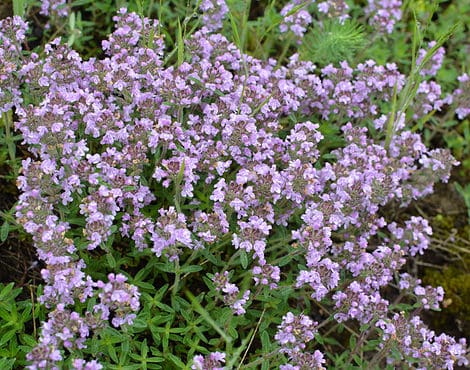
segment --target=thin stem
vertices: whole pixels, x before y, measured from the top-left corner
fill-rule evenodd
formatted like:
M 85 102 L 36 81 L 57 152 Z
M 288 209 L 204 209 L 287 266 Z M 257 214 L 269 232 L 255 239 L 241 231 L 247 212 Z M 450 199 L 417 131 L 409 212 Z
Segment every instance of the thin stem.
M 12 122 L 13 124 L 12 111 L 10 110 L 5 113 L 1 115 L 2 119 L 5 129 L 5 140 L 7 147 L 11 163 L 10 167 L 14 170 L 16 178 L 18 171 L 16 164 L 16 150 L 15 141 L 12 134 Z
M 260 358 L 247 364 L 244 368 L 249 369 L 247 368 L 252 368 L 263 363 L 264 362 L 268 359 L 276 356 L 280 353 L 279 352 L 277 349 L 276 351 L 272 351 L 264 355 Z
M 30 292 L 32 306 L 33 332 L 33 336 L 37 341 L 37 331 L 35 313 L 35 305 L 33 289 L 31 286 L 32 285 L 28 285 Z
M 172 291 L 171 298 L 172 296 L 172 300 L 174 300 L 177 294 L 179 286 L 181 274 L 181 270 L 178 259 L 176 259 L 175 262 L 175 277 L 174 282 L 170 289 Z
M 261 322 L 265 313 L 266 309 L 267 308 L 264 308 L 260 317 L 253 333 L 251 337 L 247 347 L 242 358 L 238 367 L 237 366 L 237 370 L 238 370 L 241 368 L 242 364 L 244 361 L 253 342 L 255 336 L 259 328 Z

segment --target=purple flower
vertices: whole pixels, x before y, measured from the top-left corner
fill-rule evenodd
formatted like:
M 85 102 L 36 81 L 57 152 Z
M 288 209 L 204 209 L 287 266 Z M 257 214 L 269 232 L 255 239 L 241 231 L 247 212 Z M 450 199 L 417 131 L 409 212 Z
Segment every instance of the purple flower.
M 296 316 L 292 312 L 288 312 L 282 319 L 282 321 L 278 328 L 275 338 L 281 346 L 281 352 L 290 353 L 302 351 L 306 346 L 306 344 L 314 339 L 314 335 L 316 331 L 315 327 L 318 323 L 311 320 L 308 316 L 301 314 Z
M 250 294 L 250 290 L 246 290 L 240 298 L 239 295 L 239 289 L 234 283 L 230 283 L 228 275 L 230 274 L 225 270 L 223 274 L 217 273 L 214 276 L 213 281 L 216 291 L 222 293 L 224 302 L 227 305 L 231 307 L 232 311 L 235 315 L 242 315 L 246 313 L 245 305 L 247 304 Z
M 213 352 L 206 356 L 200 355 L 194 356 L 193 360 L 193 364 L 190 369 L 199 370 L 224 370 L 223 363 L 225 363 L 225 353 L 219 352 Z
M 131 325 L 136 316 L 134 312 L 138 311 L 140 306 L 139 298 L 140 294 L 135 286 L 126 283 L 127 279 L 124 275 L 110 273 L 108 276 L 109 282 L 105 283 L 101 281 L 97 281 L 97 286 L 100 290 L 98 296 L 100 300 L 99 303 L 94 306 L 93 311 L 101 313 L 101 320 L 108 320 L 111 312 L 115 313 L 112 322 L 113 326 L 118 327 L 124 324 Z
M 439 47 L 436 51 L 431 57 L 429 61 L 423 67 L 420 71 L 420 75 L 425 76 L 435 76 L 440 68 L 441 68 L 445 53 L 444 47 Z M 421 64 L 428 50 L 420 49 L 418 52 L 418 56 L 416 60 L 417 67 Z M 436 45 L 436 41 L 432 41 L 428 43 L 428 49 L 432 48 Z
M 79 370 L 100 370 L 104 367 L 95 360 L 93 360 L 88 362 L 82 359 L 74 359 L 73 362 L 74 369 Z
M 270 289 L 275 289 L 280 279 L 280 269 L 278 266 L 274 266 L 267 264 L 259 266 L 255 266 L 252 271 L 254 276 L 253 278 L 256 285 L 264 285 L 269 286 Z
M 344 23 L 345 20 L 349 18 L 348 12 L 349 8 L 348 4 L 343 0 L 328 0 L 318 3 L 318 11 L 324 14 L 329 18 L 338 18 L 340 23 Z
M 452 99 L 456 107 L 457 107 L 455 111 L 459 119 L 462 120 L 470 114 L 470 104 L 468 103 L 469 99 L 470 91 L 470 78 L 467 73 L 465 73 L 457 78 L 460 83 L 458 88 L 454 91 L 452 95 Z
M 284 32 L 290 31 L 296 36 L 300 39 L 302 38 L 307 29 L 308 25 L 312 22 L 312 18 L 306 7 L 311 1 L 292 1 L 283 7 L 280 13 L 283 17 L 283 21 L 280 26 L 281 33 L 286 33 Z M 297 5 L 304 5 L 304 8 L 297 9 Z
M 377 28 L 381 32 L 392 33 L 395 23 L 401 19 L 402 15 L 401 7 L 403 2 L 400 0 L 368 0 L 368 6 L 366 9 L 366 14 L 368 14 L 372 17 L 369 20 L 370 24 Z
M 215 31 L 222 28 L 222 22 L 229 10 L 226 4 L 225 0 L 203 0 L 200 5 L 199 9 L 204 12 L 203 17 L 203 24 L 207 29 L 211 31 Z

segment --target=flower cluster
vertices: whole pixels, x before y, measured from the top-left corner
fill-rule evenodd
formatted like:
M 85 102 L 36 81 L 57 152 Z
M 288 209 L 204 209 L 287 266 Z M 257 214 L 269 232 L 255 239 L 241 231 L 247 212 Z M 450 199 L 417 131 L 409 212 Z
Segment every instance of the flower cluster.
M 290 30 L 297 39 L 298 43 L 300 43 L 310 24 L 312 24 L 313 18 L 309 10 L 309 6 L 315 2 L 315 0 L 291 0 L 283 7 L 280 13 L 283 18 L 279 29 L 282 34 Z M 348 13 L 350 8 L 345 0 L 325 0 L 317 3 L 317 6 L 320 20 L 324 18 L 333 19 L 337 19 L 341 24 L 350 17 Z
M 100 364 L 95 360 L 94 360 L 87 362 L 81 359 L 75 359 L 73 362 L 74 369 L 79 370 L 100 370 L 104 367 Z
M 94 306 L 93 311 L 100 313 L 100 319 L 107 321 L 110 317 L 110 313 L 113 312 L 114 316 L 112 320 L 113 326 L 118 327 L 122 326 L 124 323 L 131 324 L 136 316 L 133 312 L 138 311 L 140 306 L 139 297 L 140 295 L 136 287 L 126 283 L 127 278 L 121 274 L 116 275 L 112 273 L 108 275 L 108 283 L 98 282 L 96 286 L 100 289 L 98 296 L 100 302 Z
M 198 8 L 203 12 L 203 22 L 204 26 L 211 31 L 215 31 L 222 28 L 222 22 L 229 10 L 226 4 L 225 0 L 203 0 Z
M 372 26 L 376 28 L 379 32 L 391 34 L 393 30 L 396 22 L 400 20 L 402 16 L 401 5 L 402 7 L 402 0 L 368 0 L 368 5 L 366 9 L 366 14 L 368 14 L 370 18 L 369 21 Z
M 313 340 L 316 332 L 316 326 L 318 323 L 312 321 L 308 316 L 301 314 L 297 316 L 289 311 L 282 319 L 282 323 L 278 327 L 278 331 L 275 336 L 275 338 L 281 346 L 281 352 L 287 354 L 290 363 L 279 367 L 284 370 L 311 369 L 326 369 L 321 365 L 326 362 L 321 352 L 316 349 L 312 354 L 306 351 L 306 345 Z
M 152 250 L 158 258 L 164 253 L 170 260 L 174 260 L 178 259 L 178 255 L 183 252 L 177 246 L 184 246 L 189 248 L 193 247 L 190 230 L 187 227 L 186 219 L 183 213 L 178 214 L 173 206 L 167 210 L 163 209 L 159 209 L 160 216 L 153 225 L 146 223 L 147 229 L 151 234 L 151 238 L 153 245 Z
M 27 356 L 28 360 L 34 362 L 30 369 L 40 369 L 51 368 L 58 369 L 58 367 L 54 366 L 56 362 L 62 359 L 62 356 L 58 349 L 63 347 L 69 350 L 76 348 L 85 348 L 84 342 L 89 335 L 90 327 L 86 319 L 82 318 L 77 312 L 72 312 L 65 308 L 64 304 L 59 304 L 54 311 L 49 314 L 49 320 L 43 324 L 43 326 L 39 345 L 34 348 Z
M 460 83 L 459 88 L 455 90 L 452 96 L 454 102 L 457 108 L 456 107 L 455 111 L 459 119 L 463 120 L 465 118 L 470 115 L 470 77 L 465 73 L 457 78 Z
M 452 101 L 452 96 L 450 95 L 445 98 L 441 98 L 441 86 L 434 81 L 424 81 L 420 83 L 416 92 L 416 99 L 413 105 L 414 114 L 413 117 L 417 121 L 420 117 L 425 117 L 429 113 L 433 111 L 441 111 L 442 107 L 451 103 Z
M 252 271 L 254 280 L 256 285 L 264 285 L 269 286 L 270 289 L 275 289 L 279 285 L 277 284 L 280 280 L 280 267 L 267 264 L 263 264 L 265 265 L 257 266 L 253 267 Z
M 318 12 L 325 14 L 329 18 L 338 19 L 339 22 L 342 23 L 349 18 L 348 10 L 349 12 L 349 7 L 345 0 L 329 0 L 318 3 Z
M 420 71 L 421 76 L 435 76 L 442 65 L 445 54 L 445 49 L 441 45 L 436 51 L 429 60 L 423 67 Z M 418 66 L 424 61 L 425 56 L 428 51 L 424 49 L 420 49 L 418 52 L 418 56 L 416 62 Z M 432 41 L 428 43 L 428 49 L 432 49 L 437 43 L 436 41 Z
M 429 285 L 425 287 L 421 286 L 421 280 L 413 277 L 407 273 L 400 274 L 399 286 L 402 291 L 412 296 L 416 299 L 418 305 L 426 310 L 432 309 L 435 310 L 440 310 L 440 304 L 443 300 L 444 295 L 444 291 L 442 287 L 435 288 Z
M 308 292 L 312 301 L 328 301 L 337 321 L 357 320 L 363 324 L 392 322 L 395 313 L 381 289 L 393 281 L 409 256 L 420 254 L 429 246 L 430 227 L 422 218 L 413 218 L 401 226 L 381 216 L 380 209 L 392 202 L 400 206 L 431 193 L 435 182 L 447 180 L 455 161 L 445 149 L 427 150 L 419 135 L 406 130 L 404 121 L 398 121 L 387 146 L 386 116 L 380 108 L 404 87 L 405 78 L 393 63 L 381 66 L 370 60 L 353 67 L 346 62 L 317 71 L 314 64 L 293 55 L 286 66 L 276 66 L 276 60 L 263 61 L 244 54 L 221 34 L 214 33 L 219 21 L 194 33 L 186 42 L 187 62 L 166 66 L 163 60 L 163 42 L 157 22 L 122 9 L 115 18 L 117 28 L 103 44 L 106 58 L 85 60 L 57 39 L 47 45 L 44 60 L 33 56 L 18 69 L 18 77 L 36 93 L 29 105 L 13 99 L 18 118 L 16 124 L 33 156 L 25 161 L 18 184 L 22 192 L 15 216 L 32 238 L 45 267 L 42 273 L 46 283 L 41 301 L 52 311 L 43 326 L 39 345 L 30 353 L 31 368 L 57 367 L 71 349 L 86 346 L 89 333 L 107 326 L 131 325 L 139 308 L 139 291 L 122 274 L 108 273 L 108 281 L 95 281 L 86 272 L 85 253 L 113 253 L 114 238 L 175 266 L 201 251 L 210 252 L 223 246 L 238 257 L 259 290 L 276 291 L 284 281 L 277 259 L 293 251 L 288 268 L 293 290 Z M 284 369 L 322 368 L 325 361 L 321 351 L 307 352 L 316 332 L 316 324 L 307 316 L 289 312 L 283 319 L 275 338 L 290 362 Z M 212 284 L 235 315 L 245 315 L 247 302 L 257 297 L 248 289 L 243 292 L 229 280 L 228 266 L 222 273 L 215 273 Z M 408 295 L 414 295 L 424 308 L 436 308 L 443 291 L 428 289 L 403 277 L 400 288 Z M 195 356 L 192 368 L 220 368 L 226 355 L 214 352 L 207 357 Z M 462 341 L 459 348 L 441 345 L 440 359 L 462 361 L 466 348 Z M 413 336 L 414 349 L 428 346 L 427 338 L 415 336 L 416 327 L 406 326 L 402 334 Z M 333 119 L 341 140 L 331 145 L 325 125 Z M 207 14 L 222 14 L 225 2 L 203 2 Z M 397 2 L 380 2 L 380 7 L 389 9 L 397 20 Z M 287 233 L 280 248 L 272 240 L 279 229 Z M 98 368 L 98 364 L 72 359 L 78 368 Z M 403 358 L 409 356 L 409 347 L 399 347 Z M 364 122 L 375 122 L 375 131 L 365 127 Z M 93 309 L 74 311 L 77 305 Z
M 410 220 L 405 222 L 405 228 L 398 227 L 394 221 L 388 225 L 388 229 L 392 237 L 392 240 L 401 244 L 404 251 L 414 257 L 417 254 L 423 254 L 430 244 L 428 236 L 432 235 L 432 229 L 429 225 L 428 221 L 420 217 L 412 216 Z
M 308 26 L 312 23 L 312 17 L 307 9 L 308 5 L 314 1 L 308 0 L 295 0 L 287 3 L 282 9 L 280 13 L 283 17 L 283 20 L 280 26 L 281 33 L 284 33 L 290 30 L 299 40 L 303 38 Z
M 69 4 L 67 4 L 67 0 L 43 0 L 41 3 L 41 9 L 40 14 L 45 16 L 56 17 L 67 17 L 70 11 Z
M 229 306 L 230 306 L 234 314 L 239 315 L 243 315 L 246 311 L 245 306 L 250 296 L 250 290 L 246 290 L 240 298 L 240 289 L 234 284 L 229 281 L 229 275 L 228 271 L 224 271 L 224 274 L 216 273 L 213 278 L 213 281 L 216 291 L 221 293 L 223 296 L 224 303 Z
M 21 94 L 19 87 L 20 82 L 17 77 L 17 73 L 21 65 L 21 45 L 25 38 L 25 34 L 27 29 L 27 24 L 18 16 L 0 20 L 0 115 L 9 110 L 14 106 L 19 106 L 22 101 Z
M 445 334 L 437 335 L 425 325 L 418 316 L 406 317 L 405 313 L 397 313 L 390 319 L 382 320 L 378 320 L 376 324 L 382 331 L 382 342 L 381 346 L 388 351 L 388 348 L 393 347 L 398 348 L 404 362 L 419 369 L 453 369 L 455 363 L 459 366 L 468 366 L 470 362 L 466 356 L 466 343 L 464 338 L 457 342 L 455 339 Z
M 212 352 L 208 356 L 196 355 L 193 359 L 193 364 L 190 369 L 197 370 L 224 370 L 223 363 L 225 363 L 225 353 L 217 352 Z

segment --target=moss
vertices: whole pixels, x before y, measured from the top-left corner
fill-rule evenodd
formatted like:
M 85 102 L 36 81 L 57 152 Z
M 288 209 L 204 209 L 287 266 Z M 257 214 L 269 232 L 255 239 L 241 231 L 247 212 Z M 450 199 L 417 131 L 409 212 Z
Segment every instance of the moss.
M 427 284 L 435 286 L 442 286 L 446 292 L 443 304 L 443 310 L 431 318 L 434 328 L 439 331 L 449 331 L 449 329 L 457 329 L 456 332 L 464 333 L 468 333 L 470 329 L 470 272 L 461 270 L 461 268 L 453 266 L 447 266 L 441 271 L 434 269 L 426 269 L 423 281 Z M 470 263 L 470 259 L 467 261 Z
M 445 291 L 444 303 L 442 304 L 443 310 L 429 316 L 434 329 L 438 331 L 454 332 L 452 333 L 457 336 L 466 336 L 470 331 L 470 244 L 468 243 L 470 228 L 469 224 L 459 228 L 456 227 L 458 223 L 457 217 L 439 214 L 433 220 L 433 227 L 435 231 L 434 237 L 440 240 L 453 240 L 449 245 L 449 255 L 456 257 L 444 263 L 443 269 L 429 268 L 425 268 L 422 277 L 423 283 L 427 285 L 438 286 L 442 286 Z

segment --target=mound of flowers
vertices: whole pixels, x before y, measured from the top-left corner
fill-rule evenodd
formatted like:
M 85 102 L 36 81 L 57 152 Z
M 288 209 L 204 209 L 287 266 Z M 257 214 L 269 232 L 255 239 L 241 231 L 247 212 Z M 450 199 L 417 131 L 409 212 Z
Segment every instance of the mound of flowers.
M 369 360 L 371 368 L 385 361 L 390 365 L 405 363 L 418 368 L 452 368 L 454 364 L 468 365 L 466 341 L 431 331 L 419 317 L 419 311 L 438 309 L 444 293 L 441 288 L 426 286 L 403 270 L 408 259 L 426 251 L 432 231 L 425 219 L 418 217 L 398 221 L 385 211 L 390 206 L 403 206 L 432 192 L 434 183 L 447 180 L 455 161 L 446 149 L 426 149 L 419 134 L 409 131 L 399 113 L 390 125 L 390 114 L 381 110 L 405 84 L 406 79 L 392 63 L 383 67 L 370 60 L 353 68 L 345 62 L 318 70 L 313 64 L 293 55 L 286 66 L 249 57 L 212 27 L 199 29 L 185 42 L 185 60 L 176 62 L 165 51 L 157 22 L 122 9 L 116 18 L 116 29 L 102 45 L 106 58 L 85 60 L 58 39 L 47 45 L 44 59 L 33 53 L 26 58 L 20 50 L 27 24 L 17 17 L 1 21 L 2 77 L 0 81 L 0 111 L 15 108 L 16 124 L 30 150 L 17 183 L 21 191 L 16 217 L 32 237 L 40 260 L 45 285 L 40 301 L 49 311 L 36 347 L 28 354 L 31 369 L 63 368 L 64 364 L 79 369 L 101 369 L 102 365 L 84 351 L 105 327 L 130 328 L 141 308 L 139 288 L 132 284 L 133 275 L 108 270 L 90 271 L 83 256 L 103 255 L 120 248 L 166 263 L 172 283 L 169 300 L 189 289 L 204 290 L 235 316 L 249 315 L 251 310 L 261 310 L 277 324 L 276 355 L 288 362 L 281 369 L 325 369 L 327 357 L 316 345 L 326 323 L 359 323 L 363 338 L 378 338 Z M 205 352 L 192 358 L 193 369 L 217 369 L 230 361 L 219 341 L 206 342 Z M 284 294 L 284 312 L 266 304 Z M 328 318 L 321 322 L 315 304 L 321 305 Z M 417 114 L 425 115 L 429 110 L 417 103 Z M 451 100 L 437 97 L 431 103 L 447 104 Z M 401 301 L 408 303 L 412 310 L 402 311 Z M 330 141 L 336 124 L 338 141 Z

